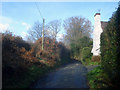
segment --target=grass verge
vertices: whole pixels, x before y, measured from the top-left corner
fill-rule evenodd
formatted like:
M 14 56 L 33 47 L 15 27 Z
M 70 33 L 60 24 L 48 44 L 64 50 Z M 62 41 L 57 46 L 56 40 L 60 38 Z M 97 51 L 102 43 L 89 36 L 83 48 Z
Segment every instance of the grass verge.
M 103 71 L 101 67 L 102 66 L 99 66 L 97 67 L 91 71 L 90 72 L 89 71 L 87 75 L 88 83 L 88 84 L 91 90 L 93 87 L 94 89 L 103 88 L 108 88 L 108 84 L 109 86 L 108 82 L 110 82 L 109 78 L 108 77 L 104 72 L 103 74 Z
M 100 65 L 100 62 L 95 61 L 91 61 L 91 59 L 87 58 L 89 59 L 81 60 L 82 64 L 86 66 L 93 65 Z

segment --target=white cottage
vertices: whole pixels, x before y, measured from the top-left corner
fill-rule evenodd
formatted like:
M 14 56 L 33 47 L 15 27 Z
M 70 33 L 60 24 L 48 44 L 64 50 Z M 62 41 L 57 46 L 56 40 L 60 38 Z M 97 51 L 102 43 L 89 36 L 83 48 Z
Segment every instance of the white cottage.
M 103 30 L 107 24 L 107 22 L 100 21 L 100 13 L 96 13 L 94 16 L 94 22 L 95 20 L 94 25 L 93 38 L 93 47 L 91 52 L 93 53 L 93 56 L 97 56 L 100 55 L 100 38 L 101 34 L 103 31 Z

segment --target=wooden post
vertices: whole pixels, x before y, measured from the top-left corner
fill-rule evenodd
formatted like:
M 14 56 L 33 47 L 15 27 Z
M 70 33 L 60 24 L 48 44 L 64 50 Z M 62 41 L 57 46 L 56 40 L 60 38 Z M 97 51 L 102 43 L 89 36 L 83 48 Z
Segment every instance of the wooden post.
M 45 22 L 43 17 L 43 26 L 42 37 L 42 50 L 44 50 L 44 24 Z

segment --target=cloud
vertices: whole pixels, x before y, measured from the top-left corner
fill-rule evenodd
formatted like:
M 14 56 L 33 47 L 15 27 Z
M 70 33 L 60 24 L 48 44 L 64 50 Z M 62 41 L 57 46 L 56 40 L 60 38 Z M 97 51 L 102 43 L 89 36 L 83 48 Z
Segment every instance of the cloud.
M 31 25 L 24 22 L 22 22 L 22 25 L 25 26 L 25 27 L 28 31 L 31 27 Z
M 25 32 L 21 32 L 21 35 L 23 39 L 26 39 L 27 35 L 27 33 Z
M 4 16 L 0 16 L 0 32 L 4 33 L 6 30 L 10 31 L 14 33 L 15 33 L 14 30 L 15 32 L 14 28 L 15 30 L 14 26 L 17 26 L 18 22 L 14 20 L 11 18 Z
M 0 32 L 4 32 L 9 29 L 10 25 L 9 27 L 9 24 L 0 24 Z
M 57 35 L 58 39 L 63 39 L 64 35 L 65 34 L 59 33 Z
M 4 23 L 2 24 L 9 23 L 9 24 L 14 22 L 13 21 L 11 18 L 9 18 L 4 16 L 0 16 L 0 23 Z

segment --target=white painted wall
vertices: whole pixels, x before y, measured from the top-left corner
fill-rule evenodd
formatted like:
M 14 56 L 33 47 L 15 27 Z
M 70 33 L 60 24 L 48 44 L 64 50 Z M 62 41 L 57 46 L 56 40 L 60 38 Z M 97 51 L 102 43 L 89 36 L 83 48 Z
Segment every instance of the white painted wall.
M 93 53 L 93 57 L 94 56 L 100 55 L 100 38 L 101 34 L 103 31 L 101 27 L 100 15 L 96 15 L 94 18 L 95 21 L 94 24 L 93 39 L 93 47 L 91 52 Z

